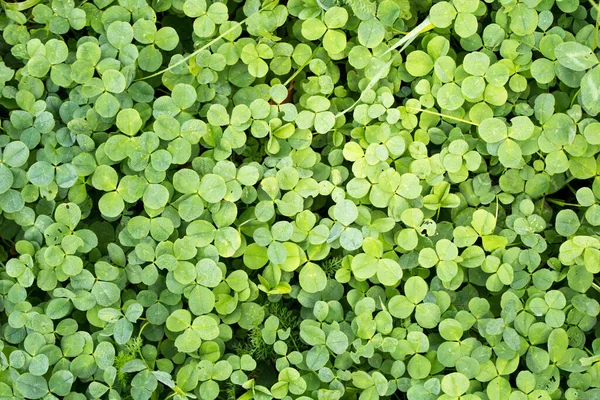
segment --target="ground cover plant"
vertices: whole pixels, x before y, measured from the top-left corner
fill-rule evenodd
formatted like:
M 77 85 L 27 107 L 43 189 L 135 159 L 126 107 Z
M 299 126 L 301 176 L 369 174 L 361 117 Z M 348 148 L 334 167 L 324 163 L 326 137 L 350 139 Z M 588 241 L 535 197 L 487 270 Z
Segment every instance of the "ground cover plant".
M 219 399 L 600 400 L 600 281 L 600 126 L 599 7 L 594 1 L 564 0 L 225 0 L 0 0 L 0 399 Z

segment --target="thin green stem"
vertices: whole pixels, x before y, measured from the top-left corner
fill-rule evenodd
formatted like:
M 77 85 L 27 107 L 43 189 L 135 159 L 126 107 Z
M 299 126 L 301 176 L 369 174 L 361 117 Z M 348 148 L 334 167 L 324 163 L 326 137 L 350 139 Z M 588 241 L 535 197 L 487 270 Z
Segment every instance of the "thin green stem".
M 238 228 L 240 228 L 245 225 L 257 220 L 256 218 L 251 218 L 243 222 L 238 225 Z
M 574 104 L 581 89 L 580 87 L 575 94 L 573 96 L 571 100 L 570 107 L 573 107 Z
M 385 64 L 371 80 L 363 91 L 364 92 L 371 90 L 378 82 L 381 79 L 388 73 L 392 63 L 392 59 Z M 361 100 L 359 95 L 359 98 L 349 107 L 336 115 L 336 118 L 341 116 L 352 110 L 355 106 L 359 104 Z
M 160 75 L 171 70 L 176 67 L 186 62 L 211 46 L 231 32 L 240 27 L 247 22 L 250 17 L 248 17 L 237 23 L 227 30 L 203 46 L 192 53 L 166 68 L 153 74 L 136 80 L 137 81 L 149 79 Z M 264 11 L 266 9 L 270 6 L 274 4 L 274 2 L 270 2 L 264 5 L 258 12 Z
M 518 42 L 525 45 L 530 47 L 538 51 L 539 52 L 541 52 L 541 50 L 537 47 L 536 46 L 525 42 L 518 39 L 514 39 Z
M 141 78 L 137 79 L 137 81 L 146 80 L 160 75 L 171 70 L 180 65 L 186 62 L 208 48 L 231 32 L 240 27 L 246 22 L 248 18 L 247 18 L 234 25 L 229 29 L 224 32 L 209 42 L 192 53 L 166 68 L 151 75 Z
M 283 85 L 287 87 L 300 72 L 308 65 L 315 55 L 317 50 L 321 47 L 320 43 L 313 51 L 311 55 L 308 60 L 293 73 L 286 81 Z
M 4 1 L 1 2 L 4 8 L 9 9 L 15 11 L 23 11 L 33 7 L 38 4 L 41 0 L 25 0 L 27 1 L 12 3 L 8 3 Z
M 409 32 L 402 38 L 384 52 L 382 56 L 400 47 L 399 53 L 403 51 L 409 44 L 413 42 L 420 33 L 426 32 L 434 28 L 434 26 L 430 21 L 429 17 L 427 17 L 419 24 Z
M 600 6 L 592 0 L 590 0 L 590 2 L 596 9 L 597 14 L 596 17 L 596 22 L 594 32 L 594 36 L 591 47 L 593 51 L 597 48 L 598 44 L 598 35 L 600 27 Z
M 565 182 L 565 184 L 568 184 L 576 178 L 574 176 L 570 176 Z
M 591 350 L 586 347 L 584 347 L 584 349 L 589 355 L 593 357 L 594 355 L 594 354 Z
M 495 197 L 496 202 L 495 215 L 496 220 L 498 219 L 499 207 L 499 198 L 497 194 Z
M 465 119 L 452 116 L 445 114 L 440 113 L 424 109 L 411 107 L 407 106 L 409 109 L 425 113 L 439 116 L 445 118 L 450 119 L 469 124 L 475 126 L 479 126 L 479 124 Z
M 547 198 L 546 201 L 553 203 L 560 206 L 583 207 L 580 204 L 570 203 L 565 202 L 557 199 Z
M 138 338 L 141 338 L 141 335 L 146 326 L 147 326 L 151 323 L 148 321 L 144 323 L 140 329 L 140 330 L 138 334 Z
M 380 57 L 384 56 L 388 53 L 395 50 L 399 47 L 398 53 L 400 53 L 411 43 L 413 42 L 420 33 L 427 31 L 433 28 L 433 26 L 430 22 L 429 17 L 427 17 L 418 25 L 414 28 L 406 35 L 400 39 L 393 45 L 386 50 Z M 363 91 L 364 92 L 371 90 L 379 81 L 381 79 L 389 73 L 389 69 L 393 62 L 394 58 L 392 57 L 385 65 L 380 68 L 378 72 L 370 81 Z M 336 114 L 336 118 L 341 116 L 354 109 L 354 107 L 361 102 L 360 96 L 353 104 L 344 110 Z
M 592 285 L 591 285 L 596 291 L 600 292 L 600 285 L 596 284 L 598 283 L 592 282 Z
M 396 28 L 392 26 L 390 28 L 397 33 L 401 34 L 402 35 L 406 35 L 410 32 L 401 31 Z

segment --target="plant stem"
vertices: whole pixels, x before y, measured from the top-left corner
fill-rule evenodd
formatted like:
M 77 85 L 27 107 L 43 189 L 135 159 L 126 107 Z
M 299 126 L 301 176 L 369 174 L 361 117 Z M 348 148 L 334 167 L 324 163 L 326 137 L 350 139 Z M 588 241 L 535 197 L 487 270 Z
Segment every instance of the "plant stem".
M 479 124 L 471 121 L 456 117 L 436 112 L 424 109 L 411 107 L 407 106 L 407 108 L 420 112 L 439 116 L 444 118 L 451 119 L 461 122 L 476 126 L 479 126 Z
M 428 16 L 418 25 L 414 28 L 405 36 L 399 40 L 382 54 L 379 56 L 381 57 L 401 46 L 402 46 L 398 51 L 398 53 L 402 52 L 410 43 L 412 43 L 420 33 L 427 31 L 433 28 L 433 26 L 430 22 Z M 392 57 L 385 65 L 381 67 L 377 74 L 372 78 L 366 87 L 363 92 L 370 90 L 377 84 L 379 80 L 389 73 L 388 69 L 392 64 L 394 58 Z M 350 111 L 361 101 L 359 97 L 350 107 L 336 114 L 336 118 L 341 116 Z
M 434 28 L 433 23 L 432 25 L 428 16 L 421 23 L 411 30 L 411 31 L 383 53 L 382 56 L 394 50 L 400 46 L 400 50 L 397 52 L 402 52 L 419 34 L 430 30 Z
M 580 204 L 570 203 L 564 202 L 560 200 L 549 198 L 547 198 L 546 201 L 553 203 L 560 206 L 568 206 L 577 207 L 581 207 L 581 205 Z
M 315 55 L 317 50 L 320 48 L 321 44 L 319 44 L 313 51 L 311 55 L 307 61 L 301 66 L 287 79 L 283 85 L 287 87 L 292 80 L 308 65 Z
M 388 70 L 392 63 L 392 59 L 385 64 L 371 80 L 367 86 L 363 91 L 363 93 L 373 88 L 377 83 L 381 79 L 389 72 Z M 360 96 L 351 106 L 336 115 L 336 118 L 341 116 L 350 111 L 357 105 L 360 103 Z
M 176 67 L 186 62 L 208 48 L 228 34 L 232 32 L 239 27 L 240 27 L 246 22 L 248 18 L 247 18 L 234 25 L 230 28 L 209 42 L 192 53 L 173 64 L 166 68 L 162 70 L 148 76 L 141 78 L 137 79 L 136 81 L 146 80 L 160 75 L 171 70 Z
M 392 26 L 390 28 L 395 31 L 395 32 L 400 34 L 402 35 L 406 35 L 410 32 L 401 31 Z
M 495 197 L 496 202 L 495 215 L 496 220 L 498 219 L 499 207 L 499 199 L 497 194 Z
M 14 11 L 23 11 L 33 7 L 38 4 L 41 0 L 25 0 L 27 1 L 12 3 L 8 3 L 4 1 L 1 2 L 3 7 L 7 8 Z
M 530 47 L 538 51 L 539 52 L 541 52 L 541 50 L 537 47 L 536 46 L 525 42 L 517 39 L 514 39 L 518 42 L 522 44 Z
M 572 107 L 574 104 L 581 89 L 580 87 L 575 94 L 574 94 L 572 99 L 571 100 L 570 106 Z
M 138 338 L 141 338 L 141 335 L 145 327 L 151 323 L 148 321 L 144 323 L 140 329 L 140 330 L 138 334 Z
M 136 80 L 137 81 L 149 79 L 160 75 L 171 70 L 176 67 L 186 62 L 204 50 L 208 48 L 228 34 L 232 32 L 239 27 L 246 23 L 250 17 L 255 14 L 248 17 L 237 23 L 227 30 L 203 46 L 174 64 L 162 70 L 150 75 Z M 273 2 L 266 3 L 261 9 L 257 11 L 258 13 L 264 10 L 274 3 Z
M 594 32 L 594 36 L 591 48 L 594 50 L 598 47 L 598 34 L 600 26 L 600 6 L 593 0 L 589 0 L 590 4 L 596 9 L 597 14 L 596 18 L 596 22 Z

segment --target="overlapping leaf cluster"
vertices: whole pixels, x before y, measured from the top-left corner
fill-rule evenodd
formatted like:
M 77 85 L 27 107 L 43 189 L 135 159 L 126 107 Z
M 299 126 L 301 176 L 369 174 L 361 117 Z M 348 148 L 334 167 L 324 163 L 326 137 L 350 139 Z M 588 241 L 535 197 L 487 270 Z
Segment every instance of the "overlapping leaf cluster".
M 592 400 L 600 398 L 600 292 L 600 125 L 599 6 L 579 0 L 286 0 L 31 0 L 16 2 L 2 0 L 0 16 L 0 397 L 10 399 L 337 399 Z

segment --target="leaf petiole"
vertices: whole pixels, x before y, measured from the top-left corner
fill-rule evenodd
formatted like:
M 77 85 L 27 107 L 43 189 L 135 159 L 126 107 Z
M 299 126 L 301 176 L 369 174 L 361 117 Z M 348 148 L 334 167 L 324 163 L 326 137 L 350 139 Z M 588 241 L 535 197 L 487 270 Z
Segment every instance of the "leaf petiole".
M 321 47 L 320 43 L 313 51 L 311 55 L 307 61 L 302 65 L 287 79 L 283 85 L 287 87 L 294 79 L 310 62 L 314 57 L 316 53 L 316 51 Z
M 178 66 L 186 62 L 208 48 L 231 32 L 240 27 L 246 22 L 248 18 L 247 18 L 234 25 L 230 28 L 209 42 L 192 53 L 166 68 L 162 70 L 148 76 L 137 79 L 136 81 L 140 81 L 150 79 L 157 76 L 169 71 Z
M 414 28 L 405 36 L 399 40 L 392 46 L 380 55 L 382 57 L 399 47 L 398 53 L 400 53 L 411 43 L 413 42 L 420 33 L 427 31 L 433 28 L 433 26 L 430 22 L 429 17 L 427 17 L 418 25 Z M 391 58 L 385 65 L 381 67 L 377 74 L 373 77 L 363 91 L 363 93 L 373 88 L 378 82 L 381 79 L 389 73 L 389 69 L 393 62 L 394 58 Z M 341 116 L 350 111 L 361 101 L 360 96 L 350 107 L 336 114 L 336 118 Z
M 186 62 L 208 48 L 231 32 L 245 24 L 248 20 L 253 14 L 248 17 L 237 23 L 227 30 L 209 42 L 192 53 L 166 68 L 162 70 L 150 75 L 136 80 L 137 81 L 149 79 L 160 75 L 171 70 L 176 67 Z M 262 11 L 266 9 L 270 6 L 272 2 L 270 2 L 263 6 L 258 12 Z
M 465 119 L 452 116 L 445 114 L 440 113 L 424 109 L 407 106 L 406 108 L 420 112 L 427 113 L 427 114 L 436 115 L 444 118 L 456 120 L 456 121 L 466 123 L 475 126 L 479 126 L 479 124 Z
M 571 203 L 564 202 L 560 200 L 550 198 L 546 198 L 547 201 L 555 204 L 561 206 L 566 206 L 579 207 L 583 207 L 579 204 Z

